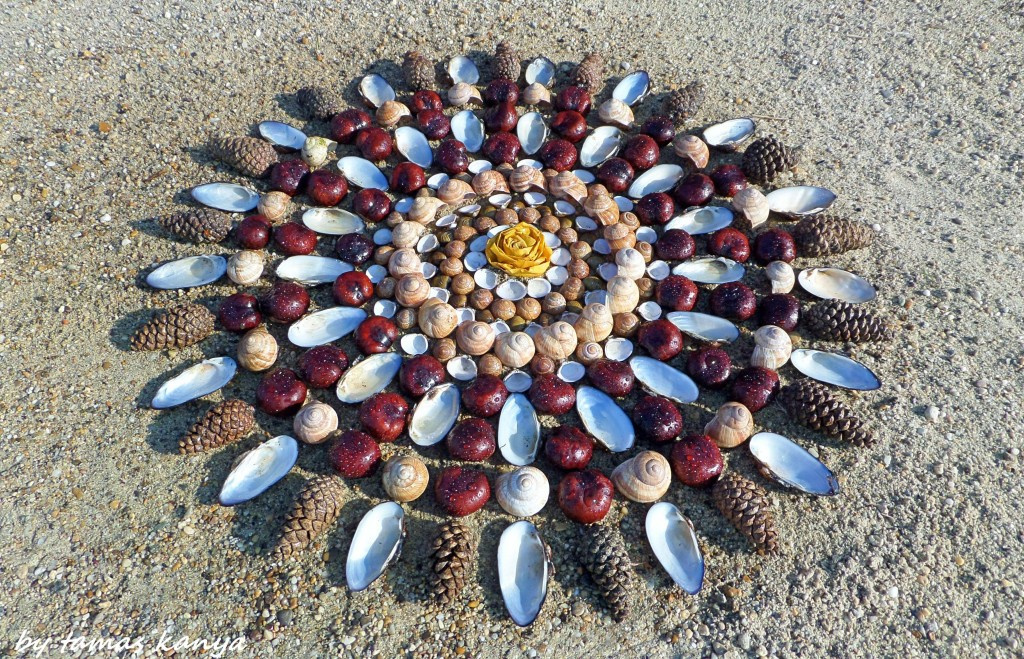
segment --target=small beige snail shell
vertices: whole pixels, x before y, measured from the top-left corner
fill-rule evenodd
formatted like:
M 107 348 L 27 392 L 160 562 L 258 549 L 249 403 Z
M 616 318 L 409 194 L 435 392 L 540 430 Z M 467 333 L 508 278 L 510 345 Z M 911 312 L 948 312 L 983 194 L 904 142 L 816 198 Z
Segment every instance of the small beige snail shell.
M 396 284 L 394 294 L 395 300 L 399 305 L 409 308 L 416 308 L 423 304 L 429 297 L 431 288 L 429 283 L 423 275 L 419 273 L 415 273 L 400 278 Z
M 629 105 L 619 99 L 611 98 L 600 105 L 599 110 L 599 118 L 605 123 L 624 129 L 628 129 L 632 126 L 634 119 L 634 115 L 632 110 Z
M 767 368 L 771 370 L 778 370 L 788 361 L 792 352 L 792 343 L 789 334 L 781 328 L 773 325 L 766 325 L 758 329 L 754 334 L 755 347 L 752 354 L 750 362 L 751 366 Z
M 745 219 L 751 229 L 755 228 L 767 221 L 769 214 L 769 205 L 766 196 L 754 187 L 748 187 L 739 191 L 733 198 L 731 203 L 733 208 Z
M 296 437 L 307 444 L 317 444 L 323 441 L 332 433 L 338 429 L 339 420 L 336 412 L 330 405 L 320 402 L 311 402 L 299 410 L 294 419 L 294 432 Z
M 563 321 L 559 321 L 536 332 L 533 339 L 537 353 L 547 356 L 556 361 L 563 360 L 573 355 L 578 344 L 578 340 L 576 332 L 572 325 Z
M 495 193 L 502 192 L 509 192 L 508 183 L 503 175 L 497 170 L 492 169 L 478 173 L 473 179 L 471 186 L 474 191 L 478 196 L 487 197 Z
M 399 249 L 414 248 L 426 230 L 424 225 L 413 221 L 401 221 L 392 230 L 392 244 Z
M 533 466 L 525 466 L 514 471 L 500 475 L 496 481 L 495 496 L 502 508 L 511 515 L 522 517 L 529 517 L 538 513 L 546 504 L 549 497 L 550 489 L 549 483 L 543 472 Z
M 430 338 L 438 339 L 447 337 L 456 327 L 458 323 L 458 315 L 454 307 L 436 298 L 430 298 L 421 305 L 418 311 L 418 324 L 422 332 Z
M 693 163 L 697 169 L 702 169 L 707 166 L 710 154 L 707 144 L 696 135 L 685 134 L 677 136 L 673 142 L 673 147 L 676 155 Z
M 791 265 L 783 261 L 774 261 L 765 266 L 765 273 L 771 284 L 772 293 L 790 293 L 794 287 L 796 279 L 794 271 Z
M 308 166 L 312 171 L 322 166 L 328 159 L 330 150 L 335 143 L 326 138 L 313 136 L 306 139 L 301 150 L 301 158 Z
M 388 496 L 398 503 L 413 501 L 421 496 L 426 489 L 429 481 L 429 474 L 426 466 L 418 457 L 407 455 L 397 455 L 388 460 L 382 470 L 382 480 L 383 486 Z
M 559 173 L 548 183 L 548 188 L 551 195 L 558 199 L 562 199 L 576 203 L 581 204 L 588 194 L 586 186 L 572 171 L 564 171 Z
M 529 165 L 521 165 L 512 172 L 509 178 L 509 182 L 513 191 L 518 192 L 525 192 L 530 191 L 541 192 L 545 192 L 547 183 L 546 179 L 541 171 Z
M 448 99 L 450 104 L 454 106 L 460 106 L 470 104 L 482 104 L 482 98 L 479 90 L 475 87 L 467 83 L 459 82 L 452 86 L 448 91 Z
M 646 272 L 646 261 L 644 255 L 636 249 L 632 248 L 625 248 L 618 251 L 615 256 L 615 262 L 617 266 L 617 274 L 633 280 L 637 280 L 644 276 Z
M 604 350 L 600 344 L 592 341 L 580 343 L 576 351 L 576 357 L 583 365 L 588 365 L 604 357 Z
M 602 343 L 612 332 L 614 322 L 612 313 L 605 304 L 595 302 L 584 307 L 574 325 L 579 341 Z
M 608 281 L 607 288 L 607 297 L 606 304 L 612 314 L 631 312 L 635 310 L 640 299 L 639 289 L 635 281 L 627 277 L 617 275 Z
M 272 223 L 277 223 L 284 219 L 290 210 L 291 202 L 291 197 L 285 193 L 280 191 L 270 191 L 263 195 L 260 199 L 257 206 L 258 212 L 265 217 Z
M 394 251 L 389 258 L 388 263 L 389 274 L 397 279 L 404 277 L 405 275 L 418 274 L 422 273 L 422 263 L 417 253 L 412 248 L 401 248 Z
M 617 204 L 604 186 L 600 184 L 590 185 L 587 198 L 583 202 L 584 211 L 600 225 L 609 226 L 616 224 L 619 220 L 620 210 Z
M 465 181 L 455 178 L 451 178 L 443 184 L 437 191 L 437 198 L 446 204 L 453 205 L 457 205 L 473 198 L 475 194 L 471 185 Z
M 390 100 L 383 103 L 376 111 L 376 120 L 381 127 L 389 128 L 397 125 L 407 118 L 411 117 L 411 112 L 409 108 L 400 101 Z
M 228 261 L 226 274 L 230 280 L 237 284 L 244 285 L 250 285 L 258 281 L 264 270 L 264 257 L 259 251 L 251 250 L 242 250 L 231 256 Z
M 278 356 L 278 344 L 275 338 L 261 325 L 245 333 L 240 340 L 237 349 L 237 359 L 239 364 L 248 371 L 259 372 L 268 369 L 275 363 Z
M 494 345 L 495 337 L 494 329 L 487 323 L 480 321 L 471 321 L 460 324 L 456 331 L 456 342 L 459 348 L 463 353 L 474 356 L 480 356 L 489 352 Z
M 652 451 L 643 451 L 632 458 L 622 463 L 614 469 L 611 477 L 616 486 L 623 495 L 630 500 L 642 503 L 648 503 L 658 500 L 666 493 L 671 482 L 672 473 L 668 460 L 659 453 Z
M 407 220 L 426 225 L 436 220 L 439 209 L 445 207 L 445 203 L 436 197 L 430 196 L 421 196 L 415 198 L 407 214 Z
M 602 232 L 603 237 L 608 243 L 610 248 L 614 251 L 622 249 L 634 247 L 637 241 L 635 233 L 633 229 L 625 223 L 619 222 L 606 226 Z
M 541 83 L 535 82 L 524 88 L 521 95 L 524 105 L 541 106 L 545 106 L 551 104 L 551 99 L 550 90 Z
M 495 337 L 494 353 L 503 364 L 511 368 L 520 368 L 529 363 L 534 357 L 536 351 L 534 339 L 524 332 L 505 332 Z
M 704 428 L 704 433 L 713 439 L 719 448 L 733 448 L 745 442 L 753 433 L 754 425 L 752 414 L 743 404 L 735 402 L 729 402 L 722 405 L 718 410 L 715 416 Z

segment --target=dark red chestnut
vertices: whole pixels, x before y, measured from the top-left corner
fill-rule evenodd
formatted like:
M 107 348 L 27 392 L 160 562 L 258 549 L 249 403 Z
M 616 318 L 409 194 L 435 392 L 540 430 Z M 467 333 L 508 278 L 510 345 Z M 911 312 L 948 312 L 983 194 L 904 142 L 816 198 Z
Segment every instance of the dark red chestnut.
M 360 431 L 351 429 L 346 431 L 330 445 L 328 453 L 328 461 L 332 468 L 346 478 L 360 478 L 370 475 L 377 467 L 381 459 L 381 454 L 379 446 L 373 438 Z
M 443 110 L 444 106 L 441 97 L 437 92 L 430 90 L 419 90 L 413 94 L 409 106 L 410 110 L 415 114 L 419 115 L 425 111 L 438 111 Z
M 763 297 L 758 306 L 758 326 L 771 325 L 777 326 L 788 332 L 792 332 L 798 326 L 800 314 L 800 304 L 795 296 L 788 294 L 771 294 Z
M 645 121 L 641 127 L 640 132 L 651 137 L 657 143 L 659 147 L 663 147 L 670 143 L 675 137 L 675 128 L 673 122 L 668 117 L 662 116 L 654 116 Z
M 416 120 L 419 130 L 426 136 L 428 140 L 440 140 L 446 137 L 450 131 L 450 119 L 439 109 L 425 109 L 417 114 Z
M 308 165 L 300 159 L 294 159 L 279 162 L 272 167 L 269 180 L 269 189 L 283 192 L 293 197 L 300 192 L 307 176 L 310 171 Z
M 683 337 L 681 331 L 671 322 L 666 319 L 663 318 L 643 323 L 637 331 L 637 342 L 653 357 L 661 361 L 671 360 L 681 352 L 683 345 Z
M 436 385 L 444 381 L 445 377 L 445 370 L 441 362 L 431 355 L 423 354 L 411 358 L 402 365 L 399 376 L 399 382 L 402 389 L 414 398 L 420 398 Z
M 670 229 L 665 231 L 654 245 L 654 247 L 659 259 L 670 261 L 681 261 L 691 258 L 695 252 L 695 241 L 689 233 L 681 229 Z
M 258 214 L 254 214 L 243 219 L 239 224 L 236 230 L 236 237 L 240 246 L 245 249 L 256 250 L 264 248 L 269 242 L 271 234 L 271 223 L 262 215 Z
M 310 301 L 308 293 L 302 285 L 291 281 L 278 281 L 263 298 L 260 307 L 268 316 L 272 320 L 283 323 L 291 323 L 302 317 L 308 309 Z
M 382 161 L 387 159 L 391 155 L 393 148 L 393 143 L 391 135 L 382 128 L 375 126 L 369 126 L 358 133 L 355 140 L 355 144 L 364 158 L 371 161 Z
M 555 109 L 559 111 L 564 111 L 568 110 L 575 111 L 582 115 L 586 115 L 590 111 L 591 105 L 591 97 L 588 91 L 582 87 L 574 86 L 568 86 L 556 95 L 554 102 Z
M 360 271 L 351 271 L 339 275 L 335 281 L 332 288 L 333 297 L 338 304 L 346 306 L 357 307 L 361 306 L 372 298 L 374 291 L 373 285 L 367 275 Z
M 311 348 L 300 356 L 297 364 L 300 377 L 310 386 L 317 388 L 325 388 L 334 386 L 348 367 L 349 361 L 347 355 L 341 348 L 328 344 Z
M 690 353 L 687 359 L 687 372 L 698 385 L 708 388 L 717 389 L 724 386 L 731 373 L 731 359 L 724 349 L 708 346 Z
M 435 154 L 435 163 L 440 167 L 448 174 L 452 176 L 466 172 L 468 168 L 470 160 L 467 154 L 465 145 L 460 141 L 453 138 L 449 138 L 441 142 Z
M 657 302 L 666 312 L 673 311 L 689 311 L 693 309 L 697 301 L 698 291 L 696 284 L 686 277 L 679 275 L 671 275 L 656 284 L 655 297 Z
M 275 416 L 287 416 L 293 414 L 299 410 L 306 399 L 307 387 L 292 370 L 285 368 L 278 368 L 264 375 L 257 387 L 256 394 L 257 405 L 263 412 Z
M 487 138 L 482 147 L 482 154 L 489 160 L 496 165 L 501 164 L 511 164 L 515 162 L 518 157 L 521 148 L 521 144 L 517 136 L 513 133 L 501 132 L 493 134 Z
M 633 180 L 635 174 L 632 165 L 627 161 L 621 158 L 615 157 L 604 162 L 598 169 L 595 175 L 598 182 L 602 184 L 612 194 L 620 194 L 626 192 Z
M 357 328 L 355 334 L 355 341 L 359 350 L 366 355 L 386 352 L 398 337 L 398 327 L 390 320 L 381 316 L 372 316 L 363 321 Z
M 574 145 L 568 141 L 563 139 L 549 139 L 540 149 L 535 156 L 543 163 L 545 167 L 561 172 L 570 170 L 576 165 L 577 159 L 577 151 Z
M 495 432 L 491 425 L 483 419 L 477 418 L 468 418 L 455 425 L 446 437 L 446 445 L 450 455 L 455 458 L 463 461 L 478 462 L 486 460 L 492 456 L 496 449 L 496 439 Z
M 587 366 L 587 375 L 591 383 L 597 388 L 612 397 L 623 397 L 628 395 L 633 389 L 635 382 L 635 377 L 629 363 L 606 359 L 599 359 Z
M 483 102 L 488 105 L 493 105 L 505 102 L 514 105 L 517 103 L 519 96 L 519 90 L 517 85 L 513 81 L 505 79 L 494 79 L 484 89 L 482 95 Z
M 411 162 L 402 162 L 395 166 L 390 179 L 390 187 L 398 193 L 405 194 L 411 194 L 426 186 L 426 177 L 423 168 L 416 164 Z
M 575 389 L 571 384 L 559 378 L 552 373 L 536 377 L 529 390 L 528 395 L 530 401 L 539 413 L 558 416 L 567 413 L 575 405 L 576 399 Z
M 727 258 L 742 263 L 746 262 L 750 255 L 750 244 L 745 234 L 734 227 L 726 227 L 716 231 L 709 237 L 707 245 L 710 254 Z
M 732 282 L 719 285 L 712 292 L 710 298 L 710 306 L 713 313 L 721 317 L 741 321 L 747 320 L 755 314 L 757 303 L 756 296 L 750 288 L 741 282 Z
M 331 139 L 342 144 L 351 144 L 355 139 L 358 132 L 372 125 L 372 118 L 364 111 L 357 109 L 348 109 L 334 116 L 330 123 L 330 135 Z
M 307 227 L 296 222 L 287 222 L 274 228 L 273 234 L 275 246 L 284 254 L 289 256 L 302 255 L 307 255 L 313 252 L 316 247 L 317 239 L 317 234 Z
M 371 188 L 367 188 L 359 191 L 354 197 L 353 202 L 353 211 L 366 220 L 370 222 L 377 222 L 381 221 L 391 213 L 392 207 L 392 203 L 390 199 L 383 191 Z
M 713 196 L 715 190 L 713 180 L 706 175 L 695 172 L 683 178 L 673 191 L 672 196 L 681 207 L 701 206 L 707 203 Z
M 509 393 L 502 379 L 498 376 L 485 374 L 477 376 L 470 385 L 463 390 L 462 395 L 463 404 L 469 413 L 481 417 L 491 417 L 499 412 L 507 400 Z
M 753 251 L 756 261 L 762 265 L 778 260 L 789 263 L 796 258 L 796 248 L 795 241 L 789 233 L 779 228 L 770 228 L 757 235 L 754 241 Z
M 710 175 L 714 183 L 716 192 L 719 196 L 732 197 L 741 190 L 747 187 L 747 180 L 740 166 L 733 164 L 724 164 L 714 169 Z
M 578 428 L 571 426 L 559 426 L 549 438 L 545 444 L 545 455 L 554 465 L 566 470 L 584 469 L 592 458 L 594 446 L 594 441 Z
M 774 371 L 761 367 L 749 367 L 739 372 L 732 384 L 730 391 L 730 399 L 743 404 L 753 413 L 762 409 L 774 400 L 780 388 L 780 382 L 778 374 Z
M 509 132 L 514 129 L 518 121 L 518 115 L 514 104 L 507 102 L 500 102 L 487 109 L 484 114 L 484 124 L 488 132 Z
M 227 331 L 238 332 L 243 332 L 258 326 L 262 321 L 262 315 L 259 308 L 259 302 L 255 296 L 245 293 L 236 293 L 227 297 L 221 302 L 218 312 L 218 318 Z
M 306 193 L 313 203 L 320 206 L 333 206 L 341 202 L 348 192 L 348 183 L 342 174 L 323 169 L 319 169 L 309 174 L 306 185 Z
M 357 233 L 349 233 L 339 237 L 335 244 L 335 252 L 339 259 L 353 265 L 360 265 L 368 261 L 373 254 L 375 246 L 371 238 L 363 234 Z
M 660 150 L 656 142 L 648 135 L 639 134 L 634 136 L 627 141 L 623 149 L 621 156 L 626 160 L 637 170 L 644 170 L 648 169 L 656 164 L 660 156 Z
M 641 437 L 650 441 L 661 443 L 667 442 L 678 436 L 683 430 L 683 417 L 679 410 L 671 400 L 660 396 L 644 396 L 633 406 L 632 417 L 635 428 Z
M 455 465 L 443 469 L 436 479 L 434 491 L 437 502 L 448 514 L 457 517 L 464 517 L 477 511 L 485 505 L 490 496 L 490 487 L 486 476 L 483 472 Z
M 645 225 L 664 225 L 672 218 L 675 208 L 672 198 L 668 194 L 660 192 L 646 194 L 635 204 L 634 211 L 641 223 Z
M 693 487 L 703 487 L 715 481 L 720 475 L 724 466 L 720 450 L 712 438 L 704 435 L 690 435 L 683 438 L 673 446 L 669 456 L 669 462 L 676 477 L 686 485 Z
M 599 521 L 605 517 L 610 509 L 614 493 L 614 485 L 603 473 L 595 469 L 567 473 L 559 483 L 558 502 L 564 514 L 572 520 L 582 524 L 591 524 Z
M 578 112 L 571 110 L 565 110 L 556 114 L 552 120 L 550 128 L 557 135 L 570 142 L 575 143 L 580 141 L 586 136 L 587 128 L 587 122 L 584 116 Z
M 405 428 L 409 407 L 407 401 L 397 393 L 385 392 L 376 394 L 365 400 L 360 406 L 358 414 L 359 422 L 364 430 L 378 441 L 383 442 L 393 442 L 401 435 Z

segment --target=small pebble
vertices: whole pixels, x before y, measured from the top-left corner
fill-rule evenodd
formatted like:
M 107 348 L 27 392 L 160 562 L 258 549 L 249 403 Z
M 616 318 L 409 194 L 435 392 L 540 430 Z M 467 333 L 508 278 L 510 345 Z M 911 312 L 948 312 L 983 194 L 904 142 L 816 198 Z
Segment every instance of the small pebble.
M 940 416 L 940 411 L 937 407 L 933 406 L 928 406 L 925 411 L 925 418 L 931 423 L 935 423 L 939 420 Z

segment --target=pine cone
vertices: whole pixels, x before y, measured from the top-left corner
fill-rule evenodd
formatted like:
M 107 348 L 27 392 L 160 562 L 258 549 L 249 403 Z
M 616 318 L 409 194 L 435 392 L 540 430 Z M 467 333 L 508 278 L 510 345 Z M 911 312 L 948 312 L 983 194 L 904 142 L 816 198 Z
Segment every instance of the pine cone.
M 325 87 L 314 86 L 302 88 L 297 92 L 296 99 L 301 109 L 312 117 L 318 119 L 328 119 L 342 111 L 342 107 L 338 95 Z
M 131 348 L 136 351 L 157 350 L 168 348 L 183 348 L 200 342 L 213 332 L 215 316 L 202 305 L 190 303 L 173 307 L 158 313 L 147 323 L 138 329 L 130 340 Z
M 581 526 L 582 543 L 581 548 L 581 560 L 588 573 L 600 589 L 616 621 L 621 621 L 628 617 L 630 610 L 631 591 L 634 587 L 634 576 L 631 563 L 621 536 L 613 527 L 606 525 Z
M 738 474 L 729 472 L 713 485 L 712 497 L 716 506 L 732 525 L 751 541 L 759 550 L 768 553 L 778 552 L 778 538 L 773 517 L 769 508 L 769 500 L 764 490 L 752 481 Z
M 198 244 L 205 243 L 216 243 L 221 241 L 230 233 L 231 219 L 227 214 L 219 211 L 207 208 L 195 208 L 186 211 L 158 218 L 157 223 L 165 230 L 181 238 Z
M 522 69 L 519 56 L 518 54 L 509 43 L 503 41 L 497 45 L 493 65 L 493 77 L 496 79 L 507 79 L 514 82 L 518 82 Z
M 285 521 L 281 537 L 276 546 L 273 555 L 275 559 L 284 559 L 304 550 L 329 526 L 334 523 L 340 514 L 345 492 L 345 488 L 341 479 L 335 476 L 316 476 L 307 482 L 299 494 L 295 505 Z
M 679 123 L 694 116 L 704 102 L 706 94 L 706 85 L 702 82 L 696 80 L 681 88 L 674 90 L 665 101 L 664 110 L 675 122 Z
M 236 399 L 230 399 L 214 406 L 198 421 L 194 424 L 179 442 L 179 451 L 183 454 L 192 454 L 217 448 L 236 441 L 247 435 L 254 425 L 254 409 L 246 402 Z
M 225 163 L 247 176 L 262 178 L 278 160 L 278 155 L 271 144 L 259 138 L 245 136 L 243 137 L 225 137 L 215 138 L 210 141 L 209 148 L 212 157 Z
M 450 520 L 443 524 L 433 542 L 431 557 L 432 566 L 429 578 L 430 590 L 437 601 L 442 604 L 447 604 L 457 597 L 465 584 L 466 571 L 470 564 L 472 551 L 468 529 L 456 520 Z
M 603 74 L 604 64 L 602 56 L 595 52 L 587 55 L 572 72 L 570 76 L 569 84 L 575 86 L 583 87 L 592 95 L 600 91 L 603 84 Z
M 805 312 L 802 318 L 803 326 L 821 338 L 836 341 L 866 342 L 875 341 L 887 341 L 893 339 L 893 329 L 885 320 L 876 316 L 866 309 L 838 300 L 830 300 L 818 303 Z
M 425 89 L 429 90 L 433 88 L 435 83 L 435 75 L 434 66 L 432 62 L 417 51 L 408 51 L 404 57 L 402 67 L 407 86 L 413 91 L 417 91 Z
M 863 428 L 863 423 L 843 401 L 836 399 L 825 385 L 809 378 L 803 378 L 782 388 L 778 399 L 791 418 L 801 424 L 857 446 L 870 446 L 875 442 L 871 432 Z
M 764 184 L 773 181 L 778 174 L 793 168 L 798 163 L 795 153 L 774 136 L 768 136 L 754 141 L 744 152 L 741 165 L 744 172 L 749 179 L 755 182 Z
M 801 256 L 814 257 L 840 254 L 850 250 L 859 249 L 870 245 L 876 235 L 869 225 L 859 221 L 826 214 L 818 214 L 801 220 L 791 232 Z

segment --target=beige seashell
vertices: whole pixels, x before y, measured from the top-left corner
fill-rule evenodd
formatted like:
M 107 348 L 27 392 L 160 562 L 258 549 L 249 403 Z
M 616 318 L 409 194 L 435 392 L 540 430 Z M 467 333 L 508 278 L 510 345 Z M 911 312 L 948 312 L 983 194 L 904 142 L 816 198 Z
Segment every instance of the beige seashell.
M 458 324 L 458 315 L 454 307 L 436 298 L 430 298 L 419 307 L 417 320 L 421 331 L 430 338 L 440 339 L 446 337 L 453 332 Z
M 632 126 L 634 119 L 634 115 L 632 109 L 624 102 L 615 98 L 611 98 L 601 104 L 598 111 L 599 117 L 604 123 L 613 125 L 623 129 L 628 129 Z
M 332 433 L 338 429 L 339 421 L 336 411 L 328 404 L 314 401 L 306 405 L 296 414 L 293 425 L 295 437 L 308 444 L 317 444 L 323 441 Z
M 607 287 L 607 299 L 606 303 L 610 312 L 614 315 L 620 313 L 625 313 L 634 311 L 640 299 L 639 289 L 635 281 L 623 276 L 618 275 L 609 280 Z
M 306 139 L 301 150 L 301 158 L 308 166 L 312 171 L 322 166 L 328 159 L 331 147 L 334 143 L 326 138 L 313 136 Z
M 479 90 L 475 87 L 467 83 L 462 82 L 454 84 L 449 90 L 447 94 L 449 103 L 454 106 L 461 106 L 469 104 L 482 104 L 482 98 Z
M 672 472 L 668 461 L 662 454 L 652 451 L 643 451 L 632 458 L 622 463 L 613 470 L 611 478 L 620 492 L 628 499 L 642 503 L 649 503 L 660 499 L 667 491 L 671 482 Z
M 613 225 L 619 221 L 620 212 L 619 207 L 603 185 L 595 184 L 590 187 L 587 197 L 583 204 L 583 208 L 587 214 L 601 225 L 606 226 Z
M 400 101 L 390 100 L 383 103 L 376 111 L 376 120 L 382 127 L 389 128 L 397 125 L 404 120 L 411 117 L 411 112 L 409 108 Z
M 426 301 L 430 294 L 431 286 L 424 276 L 419 273 L 407 275 L 403 277 L 397 282 L 394 293 L 395 300 L 399 305 L 409 308 L 414 308 L 418 307 Z
M 537 331 L 533 338 L 537 354 L 543 355 L 557 361 L 566 359 L 574 354 L 579 341 L 576 332 L 572 325 L 562 320 Z
M 260 199 L 257 206 L 258 213 L 265 217 L 272 223 L 276 223 L 284 219 L 290 210 L 291 204 L 291 197 L 285 193 L 280 191 L 270 191 L 263 195 Z
M 753 433 L 754 425 L 752 414 L 743 404 L 735 402 L 729 402 L 722 405 L 718 410 L 714 418 L 705 426 L 704 433 L 713 439 L 719 448 L 733 448 L 745 442 Z
M 599 343 L 591 341 L 587 341 L 579 344 L 576 351 L 576 357 L 579 362 L 585 365 L 588 365 L 604 357 L 604 351 L 602 347 Z M 581 333 L 577 330 L 578 337 Z M 577 327 L 574 324 L 574 329 Z
M 510 514 L 519 517 L 530 517 L 540 512 L 548 501 L 550 490 L 548 479 L 540 469 L 530 466 L 524 466 L 512 472 L 501 474 L 497 479 L 495 485 L 495 497 L 503 509 Z
M 387 461 L 383 467 L 381 476 L 384 490 L 390 498 L 399 503 L 413 501 L 420 497 L 425 491 L 429 482 L 429 473 L 425 464 L 419 458 L 409 455 L 396 455 Z
M 731 203 L 733 208 L 749 223 L 749 228 L 753 229 L 767 221 L 769 214 L 769 205 L 766 196 L 754 187 L 748 187 L 739 191 L 733 198 Z
M 437 218 L 439 210 L 447 205 L 437 197 L 429 196 L 421 196 L 415 198 L 406 216 L 407 220 L 426 225 L 430 224 Z
M 231 256 L 227 263 L 227 277 L 236 284 L 249 285 L 258 281 L 264 270 L 264 257 L 259 251 L 251 250 L 242 250 Z
M 480 321 L 471 321 L 460 324 L 456 331 L 456 342 L 459 348 L 466 354 L 476 356 L 484 355 L 491 350 L 495 341 L 495 334 L 493 328 L 487 323 Z
M 389 258 L 388 263 L 389 274 L 397 279 L 399 279 L 407 275 L 422 273 L 422 263 L 417 253 L 412 248 L 402 248 L 394 251 Z
M 479 375 L 489 375 L 500 376 L 504 368 L 500 360 L 494 354 L 485 354 L 480 356 L 477 366 Z
M 458 205 L 464 202 L 472 199 L 476 196 L 471 185 L 465 181 L 457 178 L 451 178 L 442 185 L 437 191 L 437 198 L 446 204 L 453 205 Z
M 771 284 L 771 289 L 773 294 L 780 293 L 790 293 L 794 287 L 796 280 L 795 272 L 789 263 L 782 261 L 774 261 L 765 266 L 765 273 Z
M 548 189 L 551 195 L 558 199 L 564 199 L 578 204 L 582 204 L 588 193 L 587 187 L 575 174 L 570 171 L 564 171 L 559 173 L 548 182 Z
M 618 250 L 615 256 L 615 262 L 617 266 L 617 274 L 621 275 L 633 280 L 637 280 L 643 277 L 646 273 L 646 269 L 647 265 L 644 256 L 638 250 L 627 247 Z
M 260 372 L 268 369 L 275 363 L 278 356 L 279 348 L 276 339 L 261 325 L 245 333 L 240 340 L 237 347 L 237 361 L 244 369 L 254 372 Z
M 595 302 L 585 306 L 574 324 L 574 328 L 580 341 L 598 343 L 605 340 L 611 333 L 614 325 L 613 316 L 607 305 Z
M 471 185 L 473 190 L 478 196 L 487 197 L 495 193 L 502 192 L 509 192 L 508 183 L 502 173 L 496 170 L 492 169 L 478 173 L 474 178 Z
M 534 357 L 536 351 L 534 339 L 524 332 L 505 332 L 496 336 L 493 352 L 503 364 L 511 368 L 520 368 L 529 363 Z
M 539 82 L 535 82 L 524 88 L 521 95 L 521 99 L 525 105 L 540 106 L 546 106 L 551 104 L 551 93 L 549 89 Z
M 625 226 L 634 232 L 640 227 L 640 220 L 634 213 L 627 211 L 626 212 L 622 212 L 619 218 L 619 223 Z
M 754 334 L 755 347 L 752 354 L 750 362 L 751 366 L 767 368 L 776 371 L 788 361 L 792 352 L 792 343 L 789 334 L 782 328 L 772 325 L 766 325 L 758 329 Z
M 425 225 L 412 221 L 401 221 L 392 230 L 392 242 L 394 246 L 400 249 L 409 248 L 414 248 L 425 231 Z
M 619 222 L 605 227 L 603 231 L 603 236 L 613 251 L 617 251 L 626 248 L 633 248 L 636 244 L 636 237 L 633 229 L 623 223 Z
M 510 187 L 516 192 L 526 192 L 531 191 L 545 193 L 547 188 L 547 180 L 541 171 L 529 165 L 521 165 L 512 172 L 509 178 Z
M 673 142 L 673 147 L 676 155 L 693 163 L 696 168 L 701 169 L 707 166 L 709 159 L 709 149 L 706 143 L 699 137 L 695 135 L 688 134 L 684 135 L 677 135 Z

